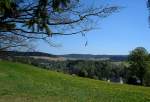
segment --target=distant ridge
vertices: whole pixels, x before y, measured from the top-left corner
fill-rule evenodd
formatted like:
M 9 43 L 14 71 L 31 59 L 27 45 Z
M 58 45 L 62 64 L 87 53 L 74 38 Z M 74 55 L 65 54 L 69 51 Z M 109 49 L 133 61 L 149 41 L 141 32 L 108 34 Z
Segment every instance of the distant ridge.
M 59 55 L 55 55 L 47 53 L 41 52 L 25 52 L 9 51 L 0 51 L 0 56 L 28 56 L 26 57 L 30 56 L 35 57 L 33 56 L 44 57 L 59 58 L 60 58 L 60 57 L 65 59 L 66 60 L 104 60 L 119 61 L 126 61 L 128 59 L 128 55 L 100 55 L 84 54 L 73 54 Z
M 52 57 L 56 57 L 58 56 L 54 55 L 42 52 L 25 52 L 11 51 L 0 51 L 0 56 L 39 56 Z
M 60 55 L 61 57 L 65 57 L 67 59 L 74 59 L 85 60 L 89 60 L 87 59 L 92 60 L 106 60 L 119 61 L 126 61 L 128 59 L 128 55 L 99 55 L 85 54 L 67 54 L 65 55 Z

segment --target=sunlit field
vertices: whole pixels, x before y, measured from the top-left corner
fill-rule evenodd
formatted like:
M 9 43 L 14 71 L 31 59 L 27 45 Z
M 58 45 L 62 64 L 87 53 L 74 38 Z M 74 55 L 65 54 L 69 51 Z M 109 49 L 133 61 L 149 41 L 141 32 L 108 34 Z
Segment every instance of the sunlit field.
M 82 78 L 74 76 L 67 75 L 60 73 L 46 70 L 38 68 L 28 65 L 17 63 L 8 62 L 4 61 L 0 61 L 0 102 L 150 102 L 150 88 L 137 86 L 123 85 L 113 83 L 109 83 L 101 81 L 84 78 Z

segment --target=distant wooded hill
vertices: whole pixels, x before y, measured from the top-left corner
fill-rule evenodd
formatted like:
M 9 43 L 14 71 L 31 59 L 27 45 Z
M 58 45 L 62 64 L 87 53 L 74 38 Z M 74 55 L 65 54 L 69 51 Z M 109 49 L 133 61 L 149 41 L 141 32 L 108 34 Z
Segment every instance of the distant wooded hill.
M 127 55 L 100 55 L 84 54 L 72 54 L 60 55 L 56 55 L 40 52 L 24 52 L 8 51 L 0 51 L 0 55 L 1 57 L 4 56 L 31 56 L 29 57 L 33 56 L 44 57 L 48 57 L 57 58 L 62 57 L 66 60 L 104 60 L 119 61 L 126 61 L 128 57 Z
M 58 57 L 58 56 L 46 53 L 40 52 L 24 52 L 10 51 L 0 51 L 0 56 L 40 56 L 44 57 L 42 56 L 47 57 Z
M 74 60 L 72 59 L 76 59 L 83 60 L 81 59 L 86 60 L 106 60 L 119 61 L 125 61 L 129 58 L 128 57 L 127 55 L 99 55 L 85 54 L 68 54 L 66 55 L 61 55 L 61 56 L 71 60 L 71 59 Z

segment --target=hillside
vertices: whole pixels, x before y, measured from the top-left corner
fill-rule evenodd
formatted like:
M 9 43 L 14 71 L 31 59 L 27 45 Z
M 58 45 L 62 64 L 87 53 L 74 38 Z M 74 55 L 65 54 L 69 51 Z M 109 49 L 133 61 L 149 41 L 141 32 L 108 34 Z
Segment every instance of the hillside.
M 45 70 L 28 65 L 16 63 L 1 61 L 0 62 L 0 102 L 150 102 L 150 88 L 144 87 L 133 86 L 108 83 L 101 81 L 83 78 L 67 75 L 60 73 Z

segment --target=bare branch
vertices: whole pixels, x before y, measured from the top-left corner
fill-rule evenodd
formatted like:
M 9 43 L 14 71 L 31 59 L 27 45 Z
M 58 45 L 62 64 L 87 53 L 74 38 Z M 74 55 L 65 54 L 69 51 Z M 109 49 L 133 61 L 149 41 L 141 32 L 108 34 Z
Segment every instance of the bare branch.
M 54 4 L 53 0 L 48 0 L 49 2 L 41 0 L 35 0 L 37 1 L 32 1 L 28 2 L 24 1 L 23 3 L 18 3 L 12 2 L 10 6 L 10 8 L 6 8 L 1 5 L 0 10 L 0 43 L 2 46 L 2 42 L 7 45 L 9 41 L 10 42 L 13 42 L 10 47 L 16 46 L 13 43 L 17 44 L 16 40 L 10 37 L 12 36 L 17 37 L 23 39 L 25 41 L 29 39 L 46 40 L 48 37 L 50 41 L 52 37 L 56 35 L 73 35 L 80 34 L 85 35 L 85 33 L 93 29 L 93 25 L 96 21 L 95 17 L 96 18 L 99 18 L 98 19 L 106 17 L 119 10 L 119 7 L 115 6 L 107 6 L 93 7 L 89 7 L 81 5 L 80 3 L 75 0 L 71 0 L 70 4 L 69 5 L 63 2 L 60 2 L 60 4 Z M 19 42 L 18 41 L 18 46 L 19 44 L 23 42 Z M 0 5 L 2 2 L 4 1 L 0 1 Z M 64 7 L 61 7 L 63 3 Z M 4 38 L 5 39 L 8 38 L 5 42 Z M 1 49 L 3 47 L 1 46 L 0 46 Z

